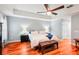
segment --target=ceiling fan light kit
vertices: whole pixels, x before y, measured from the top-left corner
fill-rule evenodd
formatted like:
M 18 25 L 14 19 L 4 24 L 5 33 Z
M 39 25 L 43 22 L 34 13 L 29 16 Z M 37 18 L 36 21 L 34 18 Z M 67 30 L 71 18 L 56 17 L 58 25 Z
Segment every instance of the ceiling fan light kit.
M 50 15 L 51 15 L 53 14 L 49 11 L 45 14 Z

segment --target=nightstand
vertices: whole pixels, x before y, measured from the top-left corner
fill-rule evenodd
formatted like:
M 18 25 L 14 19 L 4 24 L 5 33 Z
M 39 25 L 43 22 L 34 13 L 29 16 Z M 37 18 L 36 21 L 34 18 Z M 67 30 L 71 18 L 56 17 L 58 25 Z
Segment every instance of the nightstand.
M 29 35 L 22 35 L 20 36 L 21 42 L 30 42 Z

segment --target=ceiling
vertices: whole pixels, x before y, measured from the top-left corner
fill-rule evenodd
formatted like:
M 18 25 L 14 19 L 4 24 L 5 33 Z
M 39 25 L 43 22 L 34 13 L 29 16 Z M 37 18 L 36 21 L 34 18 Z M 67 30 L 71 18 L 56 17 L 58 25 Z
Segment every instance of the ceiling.
M 43 11 L 47 11 L 46 10 L 44 6 L 44 4 L 0 4 L 0 12 L 2 12 L 8 15 L 12 15 L 10 14 L 14 15 L 13 10 L 16 9 L 21 10 L 27 12 L 29 12 L 35 14 L 39 14 L 37 12 Z M 66 7 L 64 8 L 53 12 L 55 12 L 59 14 L 56 16 L 67 15 L 71 15 L 75 13 L 78 13 L 79 11 L 79 5 L 77 4 L 76 3 L 73 7 L 69 8 L 65 8 L 69 5 L 67 4 L 63 5 Z M 62 5 L 63 4 L 49 4 L 49 8 L 52 9 L 56 8 Z M 47 13 L 40 13 L 40 15 L 46 15 L 44 17 L 49 15 L 45 14 Z M 54 15 L 50 15 L 48 16 L 57 17 Z

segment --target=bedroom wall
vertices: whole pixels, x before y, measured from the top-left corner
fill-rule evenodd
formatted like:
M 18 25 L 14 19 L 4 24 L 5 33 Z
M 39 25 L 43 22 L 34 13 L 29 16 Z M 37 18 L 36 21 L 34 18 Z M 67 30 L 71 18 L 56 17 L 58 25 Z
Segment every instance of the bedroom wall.
M 23 25 L 27 26 L 31 29 L 43 30 L 45 28 L 42 26 L 48 26 L 49 27 L 50 26 L 52 28 L 49 28 L 49 31 L 53 33 L 51 34 L 58 36 L 58 37 L 63 39 L 64 38 L 70 38 L 71 36 L 71 30 L 70 32 L 71 28 L 71 26 L 70 28 L 68 24 L 72 24 L 68 21 L 62 21 L 64 20 L 68 20 L 71 18 L 67 17 L 69 18 L 57 19 L 53 21 L 46 21 L 36 20 L 32 19 L 34 20 L 30 19 L 23 18 L 15 17 L 7 16 L 7 20 L 8 24 L 7 23 L 8 27 L 8 40 L 20 40 L 20 35 L 22 31 L 22 29 L 21 25 Z M 67 27 L 65 26 L 68 25 Z
M 71 16 L 64 16 L 66 17 L 62 18 L 62 39 L 71 39 Z
M 56 19 L 51 19 L 54 21 L 51 21 L 51 32 L 55 35 L 62 39 L 69 38 L 67 39 L 71 39 L 71 16 L 63 16 L 63 17 Z
M 22 29 L 21 25 L 29 26 L 31 29 L 37 28 L 35 29 L 39 30 L 37 29 L 41 30 L 45 28 L 42 26 L 48 26 L 49 24 L 49 22 L 47 21 L 35 20 L 23 18 L 13 17 L 9 16 L 11 17 L 7 16 L 8 21 L 7 19 L 8 25 L 8 40 L 20 40 L 20 35 L 22 31 Z
M 72 20 L 70 21 L 72 22 L 71 25 L 71 37 L 72 39 L 77 38 L 79 38 L 79 13 L 76 14 L 71 17 Z
M 52 34 L 58 36 L 60 39 L 62 35 L 61 31 L 62 33 L 62 23 L 61 25 L 62 21 L 59 19 L 55 19 L 57 20 L 51 21 L 51 30 Z

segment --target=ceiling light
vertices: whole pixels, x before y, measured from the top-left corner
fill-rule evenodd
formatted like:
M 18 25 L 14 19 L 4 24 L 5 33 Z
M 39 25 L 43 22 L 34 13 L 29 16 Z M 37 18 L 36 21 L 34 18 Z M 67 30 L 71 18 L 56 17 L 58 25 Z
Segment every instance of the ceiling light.
M 48 10 L 47 15 L 51 15 L 52 13 L 49 11 Z

